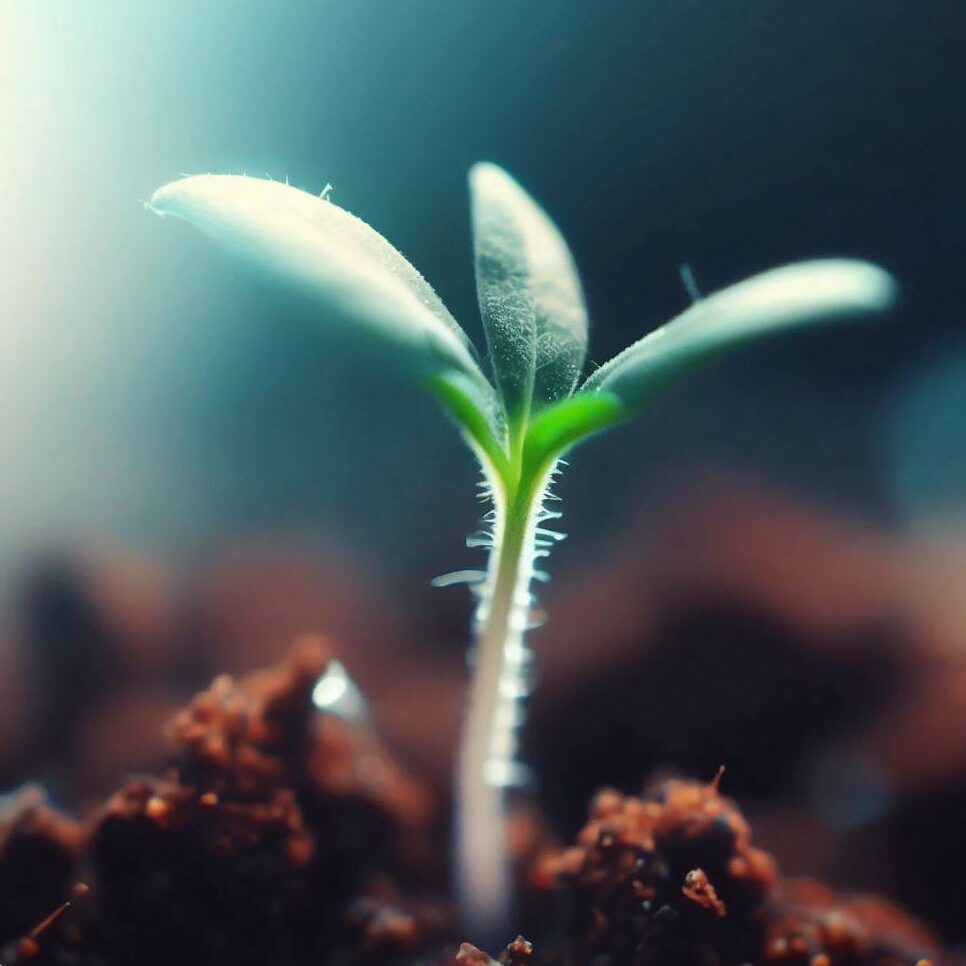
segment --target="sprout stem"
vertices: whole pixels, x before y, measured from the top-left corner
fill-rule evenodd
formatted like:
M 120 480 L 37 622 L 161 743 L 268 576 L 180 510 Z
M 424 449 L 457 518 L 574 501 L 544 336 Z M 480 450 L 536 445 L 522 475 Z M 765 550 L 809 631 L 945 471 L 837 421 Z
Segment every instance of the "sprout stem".
M 512 895 L 508 854 L 506 789 L 518 783 L 522 768 L 516 760 L 517 743 L 516 728 L 521 718 L 520 700 L 526 696 L 529 654 L 523 641 L 530 619 L 535 534 L 550 477 L 550 470 L 520 479 L 515 487 L 508 487 L 505 480 L 491 479 L 495 505 L 494 540 L 475 618 L 474 666 L 457 772 L 456 803 L 456 867 L 457 889 L 465 929 L 475 942 L 502 946 L 510 934 Z

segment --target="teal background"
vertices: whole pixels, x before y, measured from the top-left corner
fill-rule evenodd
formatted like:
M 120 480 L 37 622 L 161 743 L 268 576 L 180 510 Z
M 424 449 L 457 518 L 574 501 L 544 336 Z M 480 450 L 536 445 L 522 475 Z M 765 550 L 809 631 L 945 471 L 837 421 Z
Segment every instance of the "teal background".
M 545 204 L 570 238 L 582 269 L 594 322 L 592 359 L 602 361 L 686 303 L 676 266 L 687 261 L 705 291 L 785 260 L 835 254 L 866 256 L 894 270 L 904 287 L 902 310 L 889 322 L 798 335 L 742 353 L 677 389 L 645 419 L 579 451 L 563 485 L 571 528 L 589 552 L 662 493 L 716 466 L 898 528 L 962 506 L 964 469 L 949 457 L 963 419 L 956 381 L 922 375 L 962 357 L 966 138 L 962 110 L 966 16 L 961 4 L 917 0 L 781 3 L 723 0 L 460 2 L 449 0 L 74 2 L 5 1 L 0 9 L 0 544 L 5 562 L 19 565 L 44 546 L 105 539 L 189 561 L 242 534 L 263 533 L 340 548 L 407 593 L 422 593 L 428 575 L 468 561 L 460 539 L 474 524 L 471 461 L 427 400 L 328 340 L 282 294 L 260 288 L 190 232 L 152 220 L 139 205 L 157 185 L 186 171 L 261 171 L 316 191 L 331 181 L 335 200 L 369 221 L 411 257 L 478 341 L 464 177 L 470 163 L 484 157 L 508 166 Z M 924 443 L 916 413 L 935 428 L 937 409 L 944 431 Z

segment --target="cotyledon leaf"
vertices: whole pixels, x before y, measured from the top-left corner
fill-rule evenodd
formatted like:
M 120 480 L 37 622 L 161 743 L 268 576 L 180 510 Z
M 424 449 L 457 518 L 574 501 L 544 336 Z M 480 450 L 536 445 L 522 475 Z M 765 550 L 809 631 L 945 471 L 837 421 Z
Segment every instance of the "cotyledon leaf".
M 188 221 L 251 265 L 296 286 L 322 304 L 333 316 L 351 319 L 359 333 L 391 348 L 395 363 L 425 380 L 453 371 L 466 375 L 484 401 L 492 396 L 492 389 L 476 361 L 469 339 L 422 276 L 385 238 L 357 217 L 327 200 L 273 180 L 231 175 L 198 175 L 183 178 L 159 188 L 148 206 L 162 216 L 172 216 Z
M 585 382 L 580 393 L 607 390 L 632 409 L 644 405 L 656 391 L 685 372 L 722 351 L 784 329 L 811 322 L 885 310 L 894 300 L 896 287 L 891 275 L 870 263 L 846 259 L 830 259 L 803 262 L 773 269 L 703 298 L 673 320 L 626 349 L 593 373 Z
M 542 209 L 510 175 L 494 164 L 480 162 L 471 169 L 469 178 L 472 204 L 478 298 L 497 383 L 510 415 L 530 407 L 539 408 L 567 396 L 575 386 L 585 359 L 588 333 L 588 319 L 580 282 L 572 255 L 558 229 Z

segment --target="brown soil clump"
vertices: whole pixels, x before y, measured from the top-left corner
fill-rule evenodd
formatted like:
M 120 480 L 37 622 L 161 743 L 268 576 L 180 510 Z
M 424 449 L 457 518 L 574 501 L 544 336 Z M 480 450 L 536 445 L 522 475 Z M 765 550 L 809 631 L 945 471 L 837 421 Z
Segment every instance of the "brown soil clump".
M 750 828 L 732 801 L 719 794 L 718 779 L 709 784 L 670 779 L 653 786 L 644 797 L 625 796 L 611 790 L 599 793 L 592 804 L 589 819 L 572 847 L 548 851 L 537 859 L 531 880 L 553 890 L 557 918 L 546 942 L 538 944 L 534 959 L 546 966 L 734 966 L 757 963 L 772 966 L 916 966 L 922 961 L 949 962 L 931 932 L 885 900 L 864 896 L 840 896 L 815 883 L 783 880 L 770 855 L 752 845 Z M 501 956 L 501 963 L 512 957 L 520 939 Z
M 431 817 L 431 800 L 425 789 L 405 776 L 365 726 L 316 711 L 311 692 L 329 659 L 324 644 L 315 640 L 298 646 L 284 665 L 237 680 L 221 676 L 171 722 L 171 766 L 162 776 L 131 779 L 66 843 L 64 828 L 40 807 L 7 820 L 13 825 L 0 852 L 0 938 L 13 946 L 4 962 L 107 964 L 282 964 L 390 962 L 410 953 L 425 932 L 417 917 L 392 899 L 411 876 L 410 862 Z M 91 896 L 33 940 L 16 945 L 37 919 L 64 901 L 76 877 L 92 884 Z M 24 881 L 45 884 L 35 901 L 2 903 Z M 36 846 L 22 846 L 32 831 Z

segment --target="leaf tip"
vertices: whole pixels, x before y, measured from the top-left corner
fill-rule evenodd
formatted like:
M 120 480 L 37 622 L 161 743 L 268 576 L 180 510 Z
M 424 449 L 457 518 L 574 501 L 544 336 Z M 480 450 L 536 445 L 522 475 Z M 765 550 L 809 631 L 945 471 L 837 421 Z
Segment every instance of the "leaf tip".
M 765 284 L 756 287 L 764 301 L 778 295 L 790 305 L 797 303 L 805 310 L 836 312 L 840 311 L 879 312 L 889 309 L 896 301 L 899 289 L 896 280 L 888 271 L 872 263 L 855 259 L 842 258 L 820 260 L 792 265 L 761 277 Z M 774 280 L 774 289 L 767 283 Z
M 183 217 L 181 209 L 186 193 L 185 189 L 187 183 L 196 181 L 199 176 L 186 176 L 167 183 L 158 188 L 144 204 L 147 210 L 162 218 L 170 216 Z
M 510 178 L 510 175 L 501 167 L 493 162 L 487 161 L 478 161 L 471 166 L 468 173 L 468 180 L 475 186 L 482 183 L 489 182 L 502 181 Z
M 855 281 L 859 299 L 871 311 L 885 311 L 892 307 L 897 301 L 899 294 L 899 286 L 894 276 L 886 270 L 876 265 L 866 262 L 852 262 L 853 269 L 856 273 Z
M 513 204 L 518 205 L 534 204 L 522 187 L 510 173 L 496 163 L 485 161 L 479 161 L 472 165 L 468 173 L 468 180 L 472 196 L 489 199 L 503 205 Z

